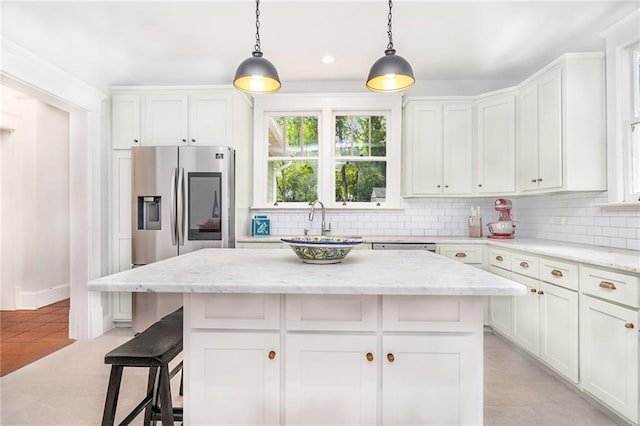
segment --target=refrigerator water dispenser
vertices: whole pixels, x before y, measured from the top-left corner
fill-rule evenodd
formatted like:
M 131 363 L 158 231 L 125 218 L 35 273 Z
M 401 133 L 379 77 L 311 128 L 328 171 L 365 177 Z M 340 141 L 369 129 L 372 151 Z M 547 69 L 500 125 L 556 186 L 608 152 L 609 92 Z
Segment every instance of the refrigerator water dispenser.
M 161 230 L 161 196 L 139 196 L 137 201 L 138 215 L 138 223 L 137 228 L 141 230 Z

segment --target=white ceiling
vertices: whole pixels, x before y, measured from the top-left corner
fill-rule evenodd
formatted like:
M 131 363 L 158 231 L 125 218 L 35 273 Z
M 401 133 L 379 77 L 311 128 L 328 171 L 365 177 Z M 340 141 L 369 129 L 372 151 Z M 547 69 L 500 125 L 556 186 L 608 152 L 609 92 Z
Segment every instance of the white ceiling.
M 254 45 L 255 13 L 253 0 L 181 2 L 151 1 L 134 2 L 56 1 L 40 2 L 4 0 L 2 4 L 2 36 L 100 89 L 115 85 L 229 84 L 239 63 L 251 54 Z M 603 50 L 604 44 L 599 33 L 640 6 L 640 1 L 427 1 L 395 0 L 393 10 L 393 34 L 396 51 L 411 63 L 418 80 L 483 80 L 518 81 L 563 53 L 571 51 Z M 260 3 L 262 52 L 277 67 L 285 89 L 288 83 L 299 86 L 303 82 L 361 82 L 362 88 L 371 64 L 383 54 L 386 47 L 387 1 L 296 1 L 264 0 Z M 319 62 L 324 54 L 331 54 L 337 59 L 330 66 Z

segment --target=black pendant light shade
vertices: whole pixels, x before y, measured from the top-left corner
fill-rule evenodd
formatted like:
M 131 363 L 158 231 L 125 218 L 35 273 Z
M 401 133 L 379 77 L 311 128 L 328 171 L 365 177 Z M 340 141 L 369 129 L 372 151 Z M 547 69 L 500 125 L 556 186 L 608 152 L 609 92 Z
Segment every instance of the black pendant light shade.
M 276 68 L 271 62 L 264 58 L 260 48 L 260 38 L 259 29 L 260 25 L 259 18 L 260 13 L 259 8 L 259 0 L 256 0 L 256 42 L 252 56 L 244 60 L 239 66 L 236 71 L 233 83 L 234 87 L 238 89 L 249 93 L 260 94 L 272 93 L 277 91 L 281 88 L 281 83 Z
M 409 63 L 405 59 L 400 56 L 396 55 L 396 51 L 393 47 L 392 30 L 392 0 L 389 0 L 388 26 L 387 33 L 389 40 L 384 56 L 376 61 L 370 69 L 366 84 L 370 90 L 378 92 L 395 92 L 405 90 L 412 86 L 415 82 L 413 71 Z
M 251 93 L 272 93 L 278 91 L 281 87 L 280 80 L 276 68 L 271 62 L 264 58 L 262 52 L 258 51 L 254 51 L 251 57 L 244 60 L 239 66 L 236 71 L 233 83 L 234 87 L 240 90 Z
M 414 85 L 415 81 L 413 71 L 409 63 L 403 58 L 395 54 L 395 49 L 387 49 L 384 56 L 377 60 L 370 69 L 366 85 L 371 90 L 379 92 L 395 92 L 407 89 Z

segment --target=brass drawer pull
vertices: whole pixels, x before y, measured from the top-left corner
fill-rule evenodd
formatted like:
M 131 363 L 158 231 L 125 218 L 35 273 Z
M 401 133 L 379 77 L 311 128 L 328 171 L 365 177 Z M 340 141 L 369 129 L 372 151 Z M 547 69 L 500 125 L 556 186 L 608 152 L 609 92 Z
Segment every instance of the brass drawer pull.
M 532 293 L 537 293 L 537 290 L 535 288 L 531 288 L 530 291 Z
M 455 257 L 462 258 L 463 258 L 467 257 L 466 253 L 460 252 L 459 252 L 455 254 Z
M 563 273 L 560 271 L 556 269 L 553 269 L 550 274 L 556 277 L 563 277 Z
M 632 323 L 625 323 L 625 328 L 629 329 L 633 329 L 634 328 L 634 324 Z
M 605 281 L 601 281 L 599 284 L 599 287 L 612 290 L 616 290 L 616 286 L 613 283 Z
M 271 361 L 272 360 L 276 357 L 276 352 L 274 351 L 270 351 L 268 355 L 268 357 Z
M 520 267 L 524 268 L 528 268 L 529 266 L 529 264 L 528 263 L 523 261 L 523 262 L 520 263 Z
M 393 363 L 395 359 L 394 355 L 392 353 L 388 353 L 387 356 L 388 361 L 391 363 Z
M 538 291 L 539 296 L 540 295 L 544 295 L 544 293 L 541 289 L 540 291 Z
M 369 351 L 366 355 L 366 357 L 367 361 L 372 362 L 374 359 L 374 357 L 372 353 L 370 352 Z
M 496 260 L 500 262 L 501 262 L 505 259 L 501 256 L 499 254 L 497 257 L 496 255 Z

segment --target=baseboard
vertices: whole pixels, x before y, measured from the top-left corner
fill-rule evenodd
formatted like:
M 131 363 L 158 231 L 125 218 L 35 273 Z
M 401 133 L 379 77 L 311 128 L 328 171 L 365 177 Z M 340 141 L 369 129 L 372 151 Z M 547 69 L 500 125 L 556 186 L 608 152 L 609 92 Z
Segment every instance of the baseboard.
M 63 284 L 54 287 L 50 287 L 42 290 L 34 291 L 22 291 L 20 287 L 16 287 L 16 309 L 29 309 L 27 310 L 37 309 L 60 301 L 70 297 L 70 284 Z

